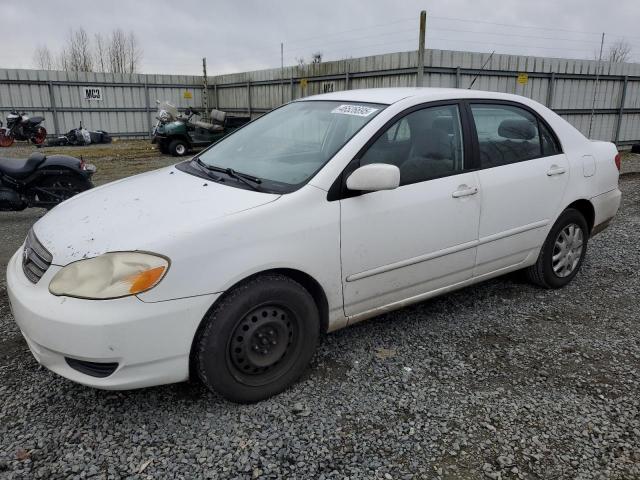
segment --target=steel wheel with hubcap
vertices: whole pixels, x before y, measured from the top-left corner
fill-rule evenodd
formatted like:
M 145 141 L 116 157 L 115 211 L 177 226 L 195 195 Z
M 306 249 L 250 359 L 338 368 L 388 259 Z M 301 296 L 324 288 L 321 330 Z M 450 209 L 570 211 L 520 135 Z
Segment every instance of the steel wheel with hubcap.
M 268 274 L 253 279 L 233 289 L 220 299 L 204 319 L 194 344 L 192 359 L 202 381 L 209 388 L 234 401 L 244 403 L 257 401 L 271 396 L 284 390 L 300 376 L 313 355 L 320 333 L 319 313 L 313 298 L 303 286 L 285 275 Z
M 572 208 L 568 208 L 560 216 L 551 229 L 541 250 L 536 263 L 525 270 L 530 281 L 545 288 L 559 288 L 569 283 L 577 273 L 580 268 L 586 253 L 589 231 L 585 218 L 581 212 Z

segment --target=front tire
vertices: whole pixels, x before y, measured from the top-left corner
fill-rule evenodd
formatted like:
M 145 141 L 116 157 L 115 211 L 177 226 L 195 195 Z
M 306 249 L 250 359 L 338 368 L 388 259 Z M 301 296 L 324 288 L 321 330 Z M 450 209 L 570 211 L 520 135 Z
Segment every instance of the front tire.
M 553 289 L 564 287 L 577 275 L 586 254 L 589 232 L 588 225 L 583 215 L 577 209 L 569 208 L 562 213 L 550 231 L 540 252 L 537 262 L 525 270 L 527 278 L 533 283 L 544 288 Z
M 169 145 L 169 153 L 174 156 L 183 156 L 187 154 L 189 149 L 187 143 L 182 140 L 177 139 L 172 141 Z
M 41 145 L 45 142 L 47 134 L 47 132 L 45 128 L 41 126 L 37 127 L 36 131 L 34 133 L 31 138 L 32 143 L 36 145 Z
M 229 292 L 205 317 L 203 326 L 194 345 L 195 363 L 200 378 L 207 387 L 234 402 L 249 403 L 265 399 L 286 389 L 303 373 L 315 350 L 320 335 L 320 322 L 318 310 L 312 296 L 303 286 L 286 276 L 271 274 L 255 278 Z

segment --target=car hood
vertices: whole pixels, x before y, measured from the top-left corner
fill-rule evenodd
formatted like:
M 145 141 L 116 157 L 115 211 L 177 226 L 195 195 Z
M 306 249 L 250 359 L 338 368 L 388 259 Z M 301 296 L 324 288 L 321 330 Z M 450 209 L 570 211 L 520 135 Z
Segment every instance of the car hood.
M 167 244 L 175 244 L 183 236 L 197 234 L 216 220 L 275 201 L 280 195 L 257 192 L 218 183 L 185 173 L 172 166 L 167 168 L 145 173 L 96 188 L 78 195 L 54 208 L 34 225 L 34 231 L 39 240 L 51 252 L 55 265 L 64 265 L 77 260 L 96 256 L 111 251 L 145 250 L 160 253 Z

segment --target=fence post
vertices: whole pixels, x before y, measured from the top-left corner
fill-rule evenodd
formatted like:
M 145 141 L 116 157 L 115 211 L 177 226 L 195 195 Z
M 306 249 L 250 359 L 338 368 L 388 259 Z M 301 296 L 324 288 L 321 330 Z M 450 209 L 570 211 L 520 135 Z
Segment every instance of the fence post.
M 291 96 L 291 100 L 292 102 L 295 98 L 294 85 L 293 74 L 292 72 L 290 79 Z
M 461 69 L 459 65 L 457 68 L 456 66 L 456 73 L 455 86 L 456 88 L 460 88 L 461 80 Z
M 252 112 L 251 99 L 251 84 L 250 80 L 248 81 L 247 82 L 247 87 L 248 107 L 248 114 L 251 119 Z
M 350 88 L 350 82 L 349 65 L 348 61 L 345 60 L 345 90 L 349 90 Z
M 218 91 L 217 78 L 214 78 L 214 93 L 215 107 L 218 111 L 219 109 L 219 96 Z
M 553 99 L 554 95 L 555 79 L 555 72 L 552 72 L 549 78 L 549 82 L 548 89 L 547 93 L 546 106 L 551 109 L 552 107 Z
M 209 92 L 208 79 L 206 65 L 206 56 L 203 60 L 203 87 L 202 102 L 202 106 L 204 111 L 201 117 L 205 122 L 209 117 L 209 106 L 208 108 L 209 102 Z
M 152 128 L 151 124 L 150 111 L 150 100 L 148 83 L 148 79 L 145 75 L 145 81 L 144 85 L 145 97 L 146 117 L 147 131 L 148 137 L 151 138 L 152 134 L 151 130 Z
M 426 18 L 426 11 L 422 10 L 420 14 L 419 31 L 419 39 L 417 64 L 417 70 L 416 87 L 423 87 L 424 64 L 425 46 Z
M 615 134 L 614 139 L 614 143 L 617 144 L 619 140 L 621 125 L 622 118 L 624 114 L 624 108 L 626 96 L 628 81 L 628 75 L 625 75 L 624 78 L 619 107 L 616 122 Z
M 57 110 L 53 89 L 53 85 L 50 80 L 48 83 L 48 89 L 50 100 L 50 104 L 53 116 L 54 132 L 55 135 L 58 135 L 60 132 L 58 121 Z

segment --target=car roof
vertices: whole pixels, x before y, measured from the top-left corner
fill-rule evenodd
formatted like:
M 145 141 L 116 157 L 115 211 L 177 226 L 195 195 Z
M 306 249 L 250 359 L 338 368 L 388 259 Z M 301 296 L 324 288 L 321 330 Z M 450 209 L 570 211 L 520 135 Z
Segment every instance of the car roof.
M 299 100 L 317 100 L 363 102 L 369 103 L 392 104 L 407 98 L 414 98 L 422 100 L 426 102 L 431 101 L 466 98 L 476 98 L 491 99 L 512 100 L 522 102 L 526 102 L 526 98 L 521 96 L 496 92 L 492 92 L 476 90 L 449 88 L 413 87 L 415 88 L 375 88 L 348 90 L 310 96 Z

